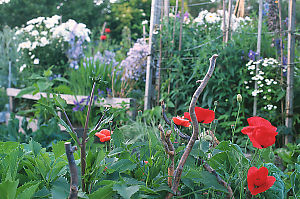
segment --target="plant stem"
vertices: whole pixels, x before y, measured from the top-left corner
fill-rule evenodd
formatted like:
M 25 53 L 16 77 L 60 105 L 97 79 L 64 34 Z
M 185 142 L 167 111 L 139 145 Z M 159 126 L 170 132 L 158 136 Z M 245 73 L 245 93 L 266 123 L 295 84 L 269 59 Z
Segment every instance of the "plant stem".
M 90 97 L 90 99 L 87 114 L 84 130 L 82 137 L 81 150 L 81 169 L 82 187 L 82 191 L 86 191 L 85 188 L 85 183 L 84 176 L 85 178 L 86 161 L 86 147 L 87 131 L 89 119 L 91 108 L 94 96 L 94 92 L 96 83 L 96 81 L 94 81 Z
M 234 142 L 234 136 L 236 128 L 237 123 L 239 119 L 240 108 L 241 106 L 239 101 L 238 104 L 238 110 L 237 114 L 236 119 L 233 130 L 232 131 L 232 145 Z

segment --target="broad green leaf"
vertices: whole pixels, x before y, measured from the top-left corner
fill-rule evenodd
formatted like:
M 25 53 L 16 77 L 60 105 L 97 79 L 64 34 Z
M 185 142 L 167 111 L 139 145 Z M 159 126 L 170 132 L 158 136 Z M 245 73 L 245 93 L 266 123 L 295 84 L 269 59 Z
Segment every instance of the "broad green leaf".
M 34 155 L 35 156 L 36 156 L 40 153 L 41 149 L 41 145 L 37 142 L 35 142 L 32 138 L 29 142 L 29 146 Z
M 207 189 L 211 188 L 217 191 L 226 192 L 228 192 L 227 189 L 223 186 L 219 184 L 215 176 L 207 171 L 199 171 L 194 169 L 190 169 L 192 170 L 185 176 L 183 177 L 186 178 L 191 179 L 195 182 L 201 183 L 205 186 L 202 188 Z
M 62 77 L 58 77 L 53 80 L 55 81 L 63 82 L 69 84 L 70 82 L 66 79 Z
M 116 148 L 109 153 L 108 156 L 109 157 L 117 155 L 124 151 L 124 149 L 120 147 L 118 148 Z
M 26 94 L 31 94 L 36 88 L 32 86 L 28 87 L 27 87 L 23 89 L 17 94 L 16 98 L 19 98 Z
M 112 188 L 115 183 L 116 182 L 110 181 L 110 183 L 109 183 L 103 187 L 100 188 L 91 194 L 89 195 L 89 199 L 108 199 L 112 198 L 112 197 L 114 194 L 114 192 Z
M 124 198 L 127 199 L 131 199 L 129 198 L 139 190 L 139 186 L 137 185 L 130 186 L 128 187 L 123 183 L 117 183 L 119 184 L 114 184 L 113 189 L 115 191 Z
M 122 147 L 124 142 L 124 137 L 123 132 L 122 132 L 118 129 L 116 129 L 111 136 L 114 144 L 116 148 L 117 147 Z
M 66 108 L 67 104 L 67 102 L 58 95 L 53 94 L 53 98 L 55 102 L 56 106 L 57 106 L 63 110 Z
M 123 159 L 119 160 L 115 162 L 111 165 L 109 169 L 112 169 L 116 171 L 123 172 L 128 170 L 131 171 L 136 168 L 136 164 L 131 161 L 127 159 Z
M 29 182 L 25 184 L 17 189 L 17 194 L 16 199 L 31 199 L 35 193 L 40 183 L 41 182 L 36 182 L 32 181 L 34 182 Z
M 52 82 L 50 82 L 42 80 L 38 80 L 37 83 L 37 87 L 38 85 L 39 92 L 42 92 L 47 90 L 52 87 L 54 83 Z
M 5 181 L 1 183 L 0 184 L 0 199 L 15 199 L 16 191 L 17 191 L 17 187 L 19 183 L 19 180 L 15 181 Z
M 266 198 L 279 199 L 284 199 L 286 198 L 285 187 L 284 182 L 281 180 L 280 175 L 279 175 L 275 173 L 273 175 L 276 179 L 276 180 L 272 187 L 262 194 L 266 196 Z
M 53 184 L 53 188 L 51 190 L 52 198 L 67 198 L 69 194 L 70 186 L 66 178 L 62 177 L 59 177 Z
M 53 143 L 52 149 L 53 147 L 53 151 L 55 158 L 56 159 L 61 156 L 65 154 L 65 144 L 64 146 L 65 141 L 60 141 L 58 142 L 54 144 Z

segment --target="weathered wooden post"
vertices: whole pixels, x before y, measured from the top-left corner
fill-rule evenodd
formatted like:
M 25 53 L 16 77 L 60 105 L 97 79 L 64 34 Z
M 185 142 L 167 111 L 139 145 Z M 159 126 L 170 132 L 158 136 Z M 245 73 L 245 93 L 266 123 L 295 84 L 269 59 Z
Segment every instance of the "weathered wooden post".
M 287 57 L 287 66 L 288 64 L 287 73 L 287 79 L 286 100 L 286 117 L 285 124 L 287 128 L 292 129 L 293 121 L 293 101 L 294 95 L 293 91 L 294 83 L 294 71 L 295 51 L 295 37 L 294 33 L 295 29 L 296 4 L 296 0 L 290 0 L 289 3 L 288 24 L 288 43 L 287 48 L 288 52 Z M 292 141 L 292 135 L 286 135 L 285 140 L 285 144 L 286 144 Z
M 261 39 L 262 23 L 262 15 L 263 5 L 263 1 L 261 0 L 259 0 L 259 16 L 258 27 L 257 44 L 257 57 L 260 57 L 261 45 Z M 256 116 L 257 112 L 257 96 L 254 96 L 253 111 L 253 116 Z M 259 64 L 257 64 L 256 67 L 256 75 L 258 74 L 259 66 Z M 255 90 L 259 89 L 258 88 L 257 82 L 255 79 Z
M 151 108 L 152 88 L 153 87 L 152 83 L 153 63 L 154 62 L 153 55 L 155 51 L 153 44 L 155 41 L 155 34 L 153 34 L 153 32 L 158 30 L 159 26 L 160 14 L 160 1 L 158 0 L 152 0 L 151 11 L 150 23 L 149 42 L 149 50 L 150 54 L 147 59 L 146 78 L 145 92 L 144 103 L 144 110 L 150 109 Z
M 232 0 L 229 0 L 228 7 L 228 21 L 227 25 L 226 34 L 225 43 L 227 43 L 231 34 L 230 35 L 231 27 L 231 23 L 232 7 Z

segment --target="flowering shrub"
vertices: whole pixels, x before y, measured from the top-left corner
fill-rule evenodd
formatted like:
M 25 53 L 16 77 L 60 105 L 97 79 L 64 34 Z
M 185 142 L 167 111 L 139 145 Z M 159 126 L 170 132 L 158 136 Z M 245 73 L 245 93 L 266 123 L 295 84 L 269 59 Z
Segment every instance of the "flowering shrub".
M 198 16 L 194 19 L 192 19 L 193 24 L 195 24 L 198 26 L 203 26 L 207 27 L 209 25 L 216 25 L 222 29 L 223 30 L 224 28 L 222 23 L 223 17 L 223 10 L 219 10 L 216 12 L 210 12 L 206 10 L 202 10 L 204 11 L 199 12 Z M 231 30 L 236 31 L 237 31 L 238 27 L 242 27 L 246 25 L 253 20 L 249 19 L 251 18 L 247 16 L 245 18 L 239 17 L 234 16 L 236 15 L 232 15 L 231 22 Z M 225 16 L 226 18 L 227 20 L 228 18 L 228 14 L 226 10 Z M 226 20 L 226 27 L 227 25 L 228 21 Z M 211 28 L 210 26 L 207 28 Z
M 122 79 L 127 81 L 132 80 L 138 80 L 142 77 L 144 79 L 145 72 L 147 61 L 147 57 L 149 54 L 149 47 L 145 40 L 143 39 L 138 39 L 137 41 L 129 51 L 127 54 L 127 58 L 122 61 L 120 65 L 120 66 L 123 70 L 124 71 Z
M 281 68 L 277 60 L 273 58 L 266 58 L 255 61 L 256 53 L 250 50 L 249 55 L 251 60 L 246 64 L 248 77 L 247 75 L 244 84 L 245 88 L 248 92 L 249 95 L 253 96 L 257 96 L 263 99 L 259 101 L 258 105 L 258 109 L 263 111 L 265 110 L 270 111 L 278 109 L 280 99 L 283 97 L 285 92 L 282 89 L 282 85 L 280 85 L 280 70 Z M 257 89 L 255 89 L 254 84 L 256 80 L 258 85 Z M 256 75 L 256 64 L 259 68 Z M 283 74 L 287 71 L 283 68 Z
M 57 15 L 50 17 L 39 17 L 28 21 L 25 26 L 19 29 L 15 34 L 23 38 L 23 42 L 19 43 L 18 51 L 21 51 L 23 55 L 22 57 L 25 64 L 22 69 L 26 68 L 26 65 L 39 65 L 45 69 L 51 65 L 60 66 L 64 65 L 68 60 L 70 63 L 70 67 L 74 68 L 79 67 L 77 63 L 83 54 L 82 46 L 83 42 L 89 42 L 90 40 L 89 33 L 90 35 L 90 30 L 86 28 L 85 24 L 79 23 L 71 19 L 64 23 L 60 23 L 61 17 Z

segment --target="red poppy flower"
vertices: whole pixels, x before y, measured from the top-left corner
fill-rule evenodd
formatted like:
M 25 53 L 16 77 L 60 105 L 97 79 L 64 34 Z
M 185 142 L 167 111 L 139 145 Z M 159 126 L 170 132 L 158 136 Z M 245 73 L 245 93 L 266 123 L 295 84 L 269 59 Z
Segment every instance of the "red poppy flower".
M 100 38 L 102 40 L 106 40 L 107 38 L 107 36 L 105 35 L 101 35 Z
M 210 123 L 215 119 L 215 115 L 214 111 L 207 109 L 206 109 L 199 107 L 195 107 L 195 112 L 197 119 L 198 122 L 201 123 Z M 191 120 L 190 114 L 189 112 L 185 112 L 184 115 L 184 117 L 188 119 L 190 122 Z
M 174 123 L 177 125 L 184 126 L 185 127 L 189 127 L 191 125 L 189 121 L 190 120 L 187 120 L 182 117 L 176 116 L 178 117 L 174 117 L 172 118 Z
M 100 142 L 105 142 L 110 140 L 111 139 L 111 135 L 112 131 L 111 133 L 110 131 L 106 129 L 103 129 L 99 132 L 95 133 L 95 137 L 96 136 L 100 138 Z
M 277 128 L 271 125 L 271 123 L 267 120 L 263 118 L 255 116 L 247 119 L 249 125 L 248 127 L 244 127 L 241 131 L 243 134 L 247 134 L 249 136 L 250 140 L 255 148 L 260 148 L 258 149 L 266 148 L 274 144 L 276 139 L 275 140 L 275 136 L 279 133 L 276 132 Z
M 276 178 L 272 176 L 268 176 L 268 170 L 266 167 L 262 167 L 259 169 L 258 169 L 255 167 L 251 167 L 248 171 L 247 177 L 248 187 L 252 195 L 256 195 L 259 193 L 261 193 L 269 189 L 275 183 L 276 179 Z
M 148 164 L 148 161 L 144 161 L 145 164 Z
M 110 33 L 112 31 L 108 28 L 105 28 L 105 33 Z

